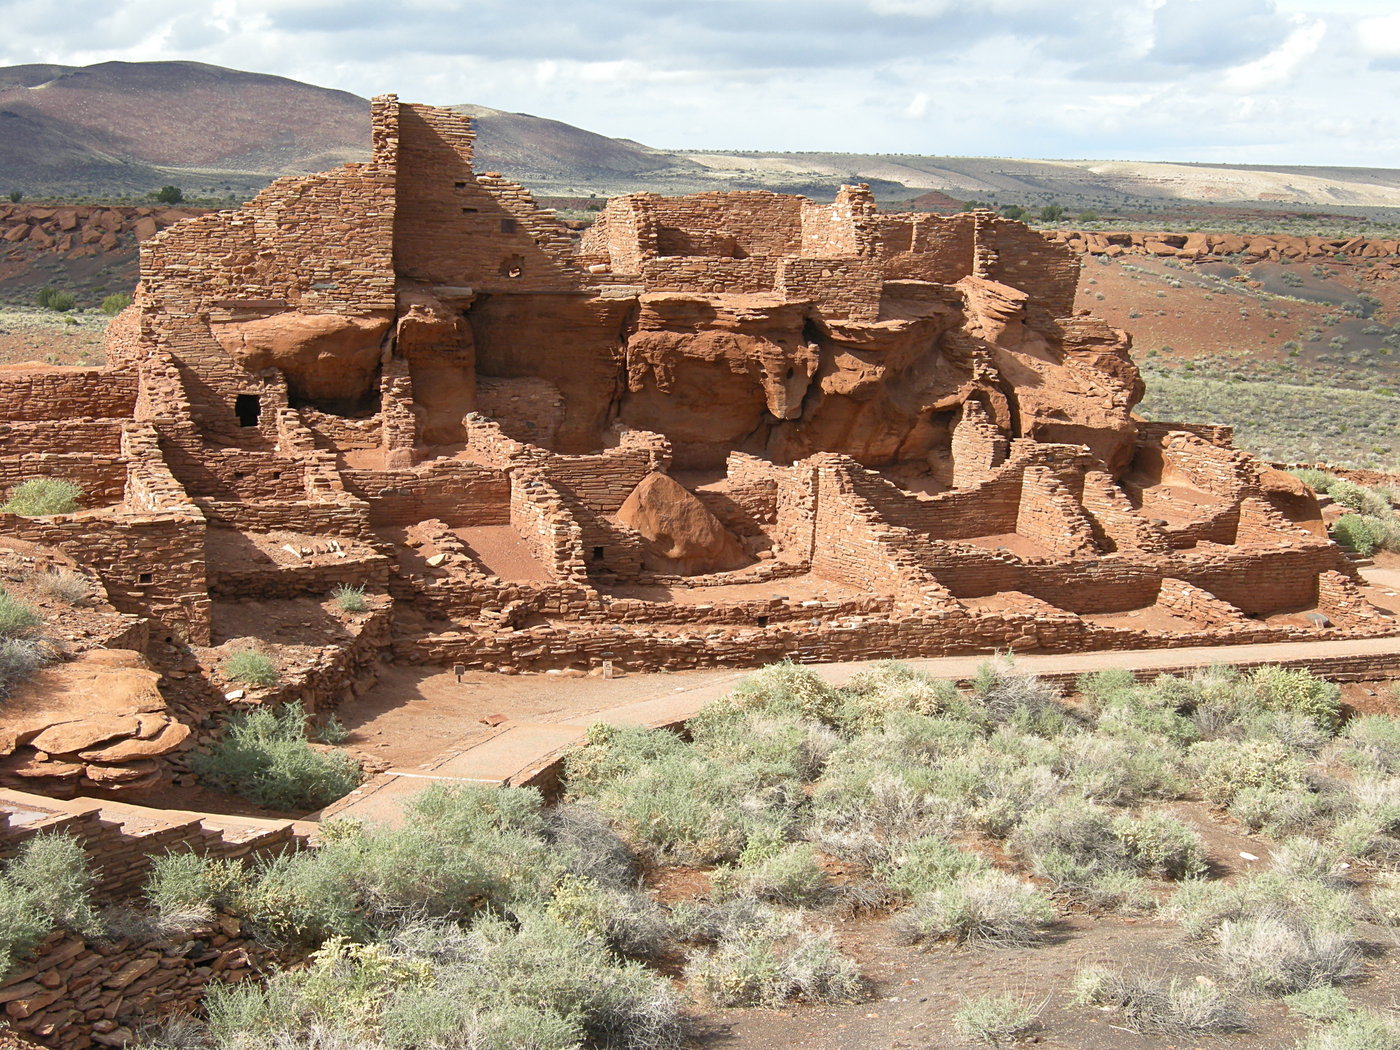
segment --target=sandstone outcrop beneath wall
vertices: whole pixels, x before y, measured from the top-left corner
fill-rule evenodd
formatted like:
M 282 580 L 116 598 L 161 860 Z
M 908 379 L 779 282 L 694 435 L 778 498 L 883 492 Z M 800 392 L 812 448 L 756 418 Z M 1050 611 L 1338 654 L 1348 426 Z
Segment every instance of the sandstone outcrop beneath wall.
M 651 571 L 688 576 L 731 571 L 753 561 L 738 540 L 704 505 L 698 498 L 665 474 L 653 473 L 644 478 L 623 503 L 617 514 L 619 522 L 637 531 L 649 547 L 643 558 L 643 566 Z
M 189 726 L 171 717 L 158 686 L 161 677 L 138 652 L 94 648 L 71 661 L 42 667 L 6 704 L 0 735 L 0 784 L 69 795 L 84 790 L 139 791 L 161 783 L 168 771 L 162 760 L 181 748 L 192 734 Z

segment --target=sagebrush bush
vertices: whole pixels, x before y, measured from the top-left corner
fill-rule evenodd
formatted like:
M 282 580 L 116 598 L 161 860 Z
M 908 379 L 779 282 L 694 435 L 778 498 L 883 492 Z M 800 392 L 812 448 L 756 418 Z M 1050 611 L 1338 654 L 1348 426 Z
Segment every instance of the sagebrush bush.
M 131 296 L 126 293 L 113 293 L 104 297 L 100 306 L 102 312 L 108 316 L 114 316 L 131 305 L 132 301 Z
M 1327 494 L 1331 484 L 1338 480 L 1334 476 L 1319 470 L 1308 468 L 1298 468 L 1287 472 L 1301 480 L 1319 494 Z
M 808 843 L 778 844 L 762 838 L 751 842 L 740 855 L 737 867 L 716 869 L 711 878 L 712 894 L 718 899 L 741 895 L 749 895 L 765 901 L 791 906 L 808 906 L 817 904 L 828 894 L 830 887 L 829 879 L 819 864 L 816 850 Z
M 267 654 L 252 648 L 243 648 L 233 653 L 222 661 L 221 669 L 225 677 L 234 682 L 265 688 L 275 686 L 280 680 L 280 674 L 276 662 Z
M 874 876 L 896 892 L 908 897 L 914 897 L 946 886 L 963 874 L 985 870 L 989 866 L 987 861 L 976 853 L 959 849 L 944 839 L 934 836 L 926 836 L 908 842 L 887 862 L 877 866 L 874 871 Z
M 1280 996 L 1353 978 L 1360 971 L 1360 954 L 1358 942 L 1351 933 L 1334 927 L 1314 923 L 1295 913 L 1272 912 L 1237 920 L 1225 920 L 1216 930 L 1216 959 L 1224 974 L 1258 992 Z
M 196 752 L 190 760 L 194 771 L 223 790 L 238 793 L 260 804 L 283 810 L 318 809 L 347 794 L 359 783 L 363 773 L 358 763 L 344 752 L 316 750 L 305 737 L 306 715 L 299 701 L 285 705 L 276 711 L 261 708 L 234 716 L 223 736 L 205 754 Z
M 1294 835 L 1274 850 L 1270 868 L 1284 878 L 1319 882 L 1327 886 L 1340 887 L 1346 883 L 1346 866 L 1333 848 L 1316 840 Z
M 1206 849 L 1201 835 L 1178 820 L 1163 813 L 1150 813 L 1138 818 L 1123 816 L 1113 821 L 1113 831 L 1125 848 L 1128 861 L 1141 873 L 1167 879 L 1181 879 L 1198 877 L 1206 872 Z
M 764 924 L 741 928 L 723 936 L 713 948 L 697 953 L 685 969 L 690 986 L 717 1006 L 774 1006 L 794 1000 L 816 1003 L 855 1002 L 863 997 L 865 989 L 855 962 L 839 951 L 830 932 L 813 930 L 804 926 L 799 915 L 776 916 Z
M 0 637 L 0 700 L 9 694 L 15 685 L 30 676 L 49 660 L 49 650 L 41 641 L 31 639 L 8 637 Z
M 1389 774 L 1400 773 L 1400 720 L 1387 715 L 1362 715 L 1349 721 L 1338 737 L 1336 745 L 1338 759 L 1354 767 Z
M 1395 1020 L 1370 1010 L 1361 1010 L 1343 1015 L 1329 1026 L 1313 1033 L 1295 1046 L 1297 1050 L 1400 1050 L 1400 1026 Z
M 1201 793 L 1209 800 L 1218 804 L 1229 804 L 1238 792 L 1251 787 L 1285 791 L 1306 790 L 1303 764 L 1296 754 L 1281 742 L 1270 740 L 1246 740 L 1238 741 L 1212 740 L 1194 744 L 1189 751 L 1189 759 L 1196 772 Z
M 42 616 L 31 606 L 0 588 L 0 637 L 9 638 L 22 638 L 29 635 L 42 624 Z
M 1029 1033 L 1035 1026 L 1043 1003 L 1037 1004 L 1012 995 L 986 995 L 967 1001 L 953 1013 L 953 1027 L 961 1038 L 1000 1047 L 1005 1041 Z
M 1380 549 L 1389 549 L 1395 546 L 1394 530 L 1386 519 L 1366 515 L 1346 514 L 1336 520 L 1330 528 L 1330 537 L 1339 544 L 1349 548 L 1362 557 L 1369 557 Z
M 937 679 L 894 661 L 882 661 L 870 668 L 856 673 L 841 692 L 845 699 L 840 709 L 840 718 L 843 723 L 864 730 L 876 729 L 881 726 L 889 715 L 904 712 L 927 716 L 935 716 L 948 709 L 959 705 L 960 697 L 953 683 Z
M 896 928 L 910 943 L 924 943 L 942 940 L 1010 945 L 1027 944 L 1039 939 L 1056 918 L 1055 909 L 1046 897 L 1027 882 L 996 869 L 960 874 L 947 884 L 917 897 L 912 906 L 896 916 Z
M 986 662 L 979 666 L 973 680 L 973 694 L 986 708 L 993 718 L 1003 721 L 1019 716 L 1037 723 L 1043 719 L 1047 728 L 1057 728 L 1062 724 L 1063 716 L 1059 689 L 1033 676 L 1019 671 L 1011 659 L 1004 658 Z
M 1198 981 L 1185 982 L 1174 977 L 1166 980 L 1134 972 L 1093 967 L 1078 972 L 1073 983 L 1073 1001 L 1083 1005 L 1110 1007 L 1120 1012 L 1123 1026 L 1135 1032 L 1175 1034 L 1240 1032 L 1250 1029 L 1248 1017 L 1228 992 L 1213 983 Z
M 35 517 L 74 513 L 78 508 L 82 490 L 80 486 L 71 480 L 48 477 L 35 477 L 21 482 L 9 491 L 7 502 L 0 509 L 7 513 L 28 517 Z
M 348 613 L 362 613 L 368 610 L 369 604 L 365 596 L 365 589 L 363 585 L 338 584 L 332 594 L 332 599 L 339 610 Z
M 1248 675 L 1248 684 L 1260 703 L 1267 708 L 1305 715 L 1329 734 L 1334 733 L 1341 722 L 1340 689 L 1335 684 L 1315 676 L 1307 668 L 1291 669 L 1266 664 L 1256 669 Z
M 34 586 L 43 595 L 73 605 L 79 604 L 92 596 L 95 588 L 92 580 L 79 573 L 66 569 L 56 572 L 42 573 L 35 577 Z
M 100 926 L 91 896 L 92 877 L 84 850 L 78 840 L 67 834 L 41 832 L 26 841 L 0 871 L 0 977 L 12 971 L 19 961 L 54 929 L 65 928 L 82 933 L 96 933 Z
M 1344 479 L 1335 479 L 1328 486 L 1327 493 L 1337 504 L 1347 507 L 1364 516 L 1382 518 L 1389 516 L 1392 512 L 1390 500 L 1380 492 Z

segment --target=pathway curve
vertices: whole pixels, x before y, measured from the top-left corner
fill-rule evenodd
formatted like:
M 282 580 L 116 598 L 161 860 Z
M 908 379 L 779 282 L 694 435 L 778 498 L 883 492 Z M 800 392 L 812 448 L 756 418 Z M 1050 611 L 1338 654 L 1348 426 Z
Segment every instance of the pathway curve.
M 569 715 L 557 720 L 507 721 L 484 740 L 478 736 L 460 746 L 452 747 L 420 767 L 390 770 L 374 778 L 321 813 L 321 817 L 393 822 L 401 818 L 402 802 L 434 781 L 549 786 L 559 756 L 583 738 L 592 723 L 663 726 L 681 723 L 706 704 L 726 694 L 750 669 L 723 670 L 646 699 Z M 1247 667 L 1269 663 L 1308 668 L 1329 676 L 1376 677 L 1400 672 L 1400 637 L 1165 649 L 1100 651 L 1064 654 L 1018 654 L 1019 669 L 1066 684 L 1082 673 L 1111 669 L 1128 669 L 1145 678 L 1219 664 Z M 987 654 L 901 661 L 938 678 L 967 681 L 988 658 Z M 871 662 L 805 664 L 834 686 L 843 684 Z

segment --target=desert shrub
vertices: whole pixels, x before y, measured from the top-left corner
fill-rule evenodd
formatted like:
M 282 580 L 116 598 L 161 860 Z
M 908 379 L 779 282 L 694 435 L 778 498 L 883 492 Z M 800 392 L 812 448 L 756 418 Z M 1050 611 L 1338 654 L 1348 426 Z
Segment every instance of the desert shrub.
M 1389 499 L 1384 495 L 1374 490 L 1343 479 L 1337 479 L 1328 486 L 1328 494 L 1335 502 L 1365 516 L 1383 518 L 1391 516 L 1392 508 Z
M 60 927 L 84 933 L 96 933 L 99 925 L 91 899 L 92 878 L 82 846 L 72 835 L 40 833 L 27 840 L 0 871 L 0 976 L 10 972 L 21 959 L 55 929 Z
M 1346 867 L 1333 848 L 1314 839 L 1297 836 L 1286 839 L 1274 852 L 1270 868 L 1286 879 L 1312 881 L 1335 887 L 1344 886 Z
M 217 908 L 238 908 L 245 901 L 251 882 L 250 872 L 241 862 L 208 857 L 185 851 L 153 856 L 143 895 L 156 911 L 158 928 L 169 931 L 178 931 L 211 920 Z
M 742 928 L 723 937 L 713 948 L 695 953 L 685 971 L 691 987 L 718 1006 L 774 1006 L 795 1000 L 817 1003 L 856 1002 L 865 994 L 856 963 L 839 951 L 830 932 L 813 930 L 804 926 L 799 914 L 778 915 L 761 925 Z
M 670 732 L 632 727 L 593 726 L 586 744 L 569 755 L 565 763 L 571 798 L 587 800 L 611 819 L 629 843 L 659 862 L 702 864 L 734 860 L 752 836 L 766 834 L 785 836 L 803 792 L 792 764 L 775 767 L 768 763 L 720 761 L 703 755 Z
M 369 606 L 365 596 L 365 588 L 361 585 L 338 584 L 332 594 L 332 599 L 339 610 L 348 613 L 362 613 L 368 610 Z
M 1119 702 L 1135 697 L 1141 688 L 1134 674 L 1127 669 L 1109 669 L 1104 671 L 1082 674 L 1076 679 L 1075 689 L 1095 712 L 1100 711 Z
M 799 720 L 834 723 L 841 700 L 840 694 L 826 683 L 814 670 L 795 663 L 783 662 L 766 666 L 740 679 L 730 693 L 708 706 L 701 716 L 722 715 L 733 710 L 761 709 L 771 715 L 780 715 Z
M 841 740 L 825 723 L 783 714 L 773 715 L 762 709 L 729 709 L 713 712 L 703 711 L 687 725 L 695 753 L 725 765 L 745 767 L 767 782 L 797 778 L 809 780 L 817 776 Z
M 601 940 L 614 950 L 625 956 L 651 958 L 660 955 L 670 942 L 671 930 L 666 914 L 650 896 L 637 889 L 608 886 L 571 874 L 563 877 L 554 888 L 546 908 L 547 914 L 590 937 Z
M 315 737 L 318 742 L 333 746 L 339 745 L 347 740 L 352 732 L 332 714 L 316 731 Z
M 1070 800 L 1030 813 L 1008 839 L 1011 849 L 1027 860 L 1036 874 L 1047 874 L 1047 858 L 1057 858 L 1057 864 L 1066 859 L 1087 875 L 1127 869 L 1128 865 L 1127 851 L 1115 828 L 1111 814 L 1102 807 Z
M 71 480 L 48 477 L 34 477 L 21 482 L 9 491 L 7 502 L 0 509 L 7 513 L 30 517 L 70 514 L 78 510 L 78 501 L 82 493 L 81 487 Z
M 1331 740 L 1335 730 L 1334 726 L 1324 726 L 1316 719 L 1302 712 L 1282 710 L 1264 710 L 1246 718 L 1242 726 L 1243 736 L 1248 739 L 1270 739 L 1278 741 L 1290 749 L 1309 756 L 1317 754 Z
M 1288 789 L 1279 789 L 1264 787 L 1247 787 L 1235 792 L 1229 804 L 1229 813 L 1254 831 L 1263 831 L 1272 837 L 1280 837 L 1312 829 L 1326 816 L 1327 807 L 1323 799 L 1310 791 L 1296 787 Z
M 1400 773 L 1400 721 L 1388 715 L 1363 715 L 1348 722 L 1337 739 L 1337 755 L 1341 760 L 1354 767 L 1386 773 Z
M 275 711 L 262 708 L 235 716 L 223 736 L 214 744 L 208 754 L 197 753 L 190 759 L 193 770 L 224 790 L 236 792 L 260 804 L 284 810 L 320 808 L 350 792 L 363 776 L 359 764 L 343 752 L 324 752 L 311 747 L 305 736 L 306 713 L 298 700 Z
M 1310 1021 L 1336 1021 L 1351 1012 L 1351 1005 L 1345 993 L 1332 984 L 1287 995 L 1284 1001 L 1290 1012 L 1305 1018 Z
M 1049 900 L 1030 884 L 997 869 L 961 873 L 947 884 L 917 897 L 912 906 L 895 917 L 896 930 L 910 943 L 924 943 L 942 940 L 1009 945 L 1034 943 L 1055 920 L 1056 913 Z
M 1063 724 L 1063 710 L 1060 704 L 1060 690 L 1032 675 L 1018 671 L 1010 658 L 1002 658 L 986 662 L 979 666 L 973 680 L 973 694 L 985 707 L 993 718 L 999 721 L 1007 721 L 1018 717 L 1039 724 L 1043 719 L 1046 727 L 1053 730 Z
M 956 1032 L 963 1039 L 997 1046 L 1030 1032 L 1035 1026 L 1043 1004 L 1030 1003 L 1011 994 L 985 995 L 967 1001 L 954 1012 L 953 1025 Z
M 36 294 L 36 304 L 42 308 L 52 310 L 56 312 L 66 312 L 72 309 L 76 304 L 74 294 L 49 287 L 45 287 Z
M 1204 842 L 1199 834 L 1178 820 L 1163 813 L 1150 813 L 1140 818 L 1120 817 L 1113 822 L 1113 831 L 1125 848 L 1129 862 L 1140 872 L 1162 878 L 1177 879 L 1197 877 L 1206 871 Z
M 1393 1020 L 1375 1012 L 1363 1010 L 1349 1013 L 1335 1021 L 1332 1025 L 1313 1033 L 1296 1046 L 1296 1050 L 1400 1050 L 1400 1028 Z
M 1322 471 L 1310 468 L 1300 468 L 1287 471 L 1309 486 L 1319 494 L 1326 494 L 1333 483 L 1339 479 Z
M 1268 709 L 1305 715 L 1328 733 L 1334 733 L 1340 723 L 1340 689 L 1335 684 L 1315 676 L 1307 669 L 1292 670 L 1276 666 L 1266 665 L 1257 668 L 1248 675 L 1248 683 L 1260 703 Z
M 1278 911 L 1221 923 L 1215 932 L 1217 960 L 1224 974 L 1258 992 L 1274 995 L 1281 995 L 1340 982 L 1356 975 L 1360 965 L 1359 945 L 1350 932 L 1327 925 L 1314 924 L 1298 914 Z
M 1315 881 L 1298 881 L 1268 870 L 1230 883 L 1199 880 L 1187 881 L 1177 890 L 1164 910 L 1167 917 L 1175 919 L 1188 936 L 1198 939 L 1210 939 L 1225 922 L 1282 914 L 1305 915 L 1310 923 L 1320 928 L 1348 930 L 1355 901 L 1350 893 Z
M 844 700 L 839 713 L 842 722 L 864 731 L 878 728 L 890 713 L 911 712 L 919 715 L 934 716 L 950 708 L 959 706 L 960 698 L 956 687 L 950 682 L 939 680 L 894 661 L 882 661 L 870 668 L 856 673 L 841 691 Z
M 1175 977 L 1165 981 L 1137 973 L 1094 967 L 1078 972 L 1073 983 L 1073 1000 L 1082 1005 L 1109 1007 L 1119 1011 L 1124 1027 L 1136 1032 L 1173 1034 L 1238 1032 L 1249 1030 L 1248 1017 L 1229 994 L 1214 984 L 1197 981 L 1183 982 Z
M 978 854 L 959 849 L 941 837 L 925 836 L 908 842 L 887 862 L 875 867 L 874 876 L 895 891 L 908 897 L 914 897 L 946 886 L 965 873 L 974 873 L 987 869 L 988 862 Z
M 711 876 L 712 891 L 717 899 L 740 895 L 754 896 L 758 899 L 791 906 L 804 906 L 818 903 L 829 891 L 829 879 L 818 863 L 816 850 L 808 843 L 785 844 L 763 837 L 751 841 L 740 855 L 737 867 L 717 869 Z
M 49 660 L 49 651 L 43 643 L 33 639 L 0 636 L 0 698 L 7 696 L 15 684 L 27 678 Z
M 280 681 L 280 673 L 274 660 L 265 653 L 252 648 L 243 648 L 233 653 L 222 661 L 221 668 L 225 677 L 234 682 L 265 688 L 273 687 Z
M 538 792 L 528 789 L 434 785 L 405 804 L 405 823 L 398 827 L 351 825 L 327 838 L 315 850 L 281 855 L 259 863 L 242 909 L 267 938 L 314 944 L 336 935 L 366 941 L 408 916 L 458 921 L 469 920 L 488 910 L 512 912 L 543 905 L 565 874 L 565 855 L 548 840 Z
M 544 834 L 562 857 L 566 870 L 571 874 L 609 887 L 624 888 L 634 886 L 637 881 L 636 861 L 632 852 L 604 816 L 591 806 L 575 803 L 562 803 L 552 807 L 546 815 Z
M 108 316 L 114 316 L 131 305 L 132 301 L 131 296 L 126 293 L 113 293 L 104 297 L 100 306 L 102 313 Z
M 216 1047 L 257 1045 L 386 1048 L 459 1047 L 486 1050 L 569 1050 L 584 1044 L 624 1050 L 672 1049 L 679 1045 L 684 1029 L 679 1014 L 679 997 L 667 980 L 634 963 L 621 963 L 600 943 L 540 912 L 529 912 L 512 922 L 486 916 L 468 929 L 445 923 L 412 923 L 380 942 L 359 944 L 334 939 L 318 950 L 307 967 L 281 971 L 265 984 L 217 985 L 205 1000 L 208 1019 L 203 1035 Z
M 1368 914 L 1372 921 L 1382 925 L 1394 927 L 1400 926 L 1400 872 L 1380 872 L 1372 883 L 1368 903 Z
M 1341 545 L 1349 548 L 1362 557 L 1369 557 L 1389 543 L 1390 533 L 1384 521 L 1378 518 L 1354 514 L 1347 514 L 1334 521 L 1330 531 L 1331 538 Z
M 1150 799 L 1170 799 L 1179 797 L 1187 786 L 1180 772 L 1181 752 L 1161 741 L 1149 738 L 1127 737 L 1082 734 L 1071 738 L 1067 745 L 1070 784 L 1084 797 L 1094 801 L 1115 805 L 1129 805 Z
M 1229 804 L 1237 793 L 1247 788 L 1256 787 L 1284 791 L 1306 790 L 1303 764 L 1293 752 L 1280 742 L 1268 740 L 1247 740 L 1241 741 L 1209 740 L 1192 745 L 1189 751 L 1189 761 L 1195 770 L 1200 789 L 1205 798 L 1218 804 Z
M 1366 860 L 1393 859 L 1400 850 L 1400 842 L 1387 832 L 1384 820 L 1374 813 L 1359 813 L 1335 824 L 1330 835 L 1330 842 L 1345 856 Z
M 29 634 L 42 623 L 42 618 L 38 612 L 26 603 L 15 597 L 7 591 L 0 589 L 0 637 L 11 638 L 23 637 Z
M 81 574 L 66 569 L 53 573 L 42 573 L 35 577 L 33 582 L 36 589 L 46 596 L 71 605 L 76 605 L 91 597 L 94 592 L 93 582 Z

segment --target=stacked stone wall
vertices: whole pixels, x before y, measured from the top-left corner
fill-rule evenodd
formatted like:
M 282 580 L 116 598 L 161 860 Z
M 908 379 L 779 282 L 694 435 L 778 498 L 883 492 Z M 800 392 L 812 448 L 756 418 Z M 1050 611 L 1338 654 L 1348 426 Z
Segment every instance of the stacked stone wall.
M 137 398 L 137 378 L 136 373 L 94 368 L 36 368 L 30 369 L 0 369 L 0 422 L 57 420 L 83 416 L 89 419 L 131 418 Z

